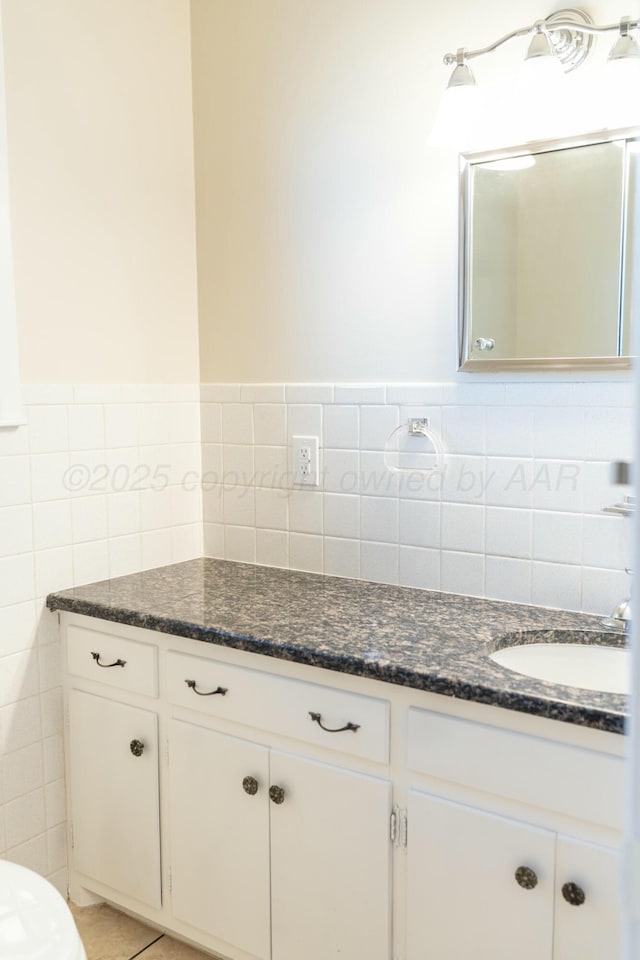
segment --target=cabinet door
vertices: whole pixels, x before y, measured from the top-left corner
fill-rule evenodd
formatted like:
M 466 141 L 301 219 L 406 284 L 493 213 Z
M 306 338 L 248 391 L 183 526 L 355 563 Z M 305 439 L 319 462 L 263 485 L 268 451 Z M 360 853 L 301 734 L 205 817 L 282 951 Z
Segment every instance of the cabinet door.
M 268 750 L 253 743 L 178 720 L 170 721 L 169 768 L 172 911 L 176 917 L 256 957 L 268 959 L 270 947 L 269 892 L 269 847 Z M 255 780 L 256 793 L 247 792 L 242 782 L 249 776 Z M 247 781 L 246 787 L 251 791 L 254 785 Z
M 71 690 L 69 698 L 70 792 L 72 799 L 73 836 L 73 859 L 77 871 L 156 909 L 161 906 L 161 895 L 157 717 L 155 713 L 119 703 L 77 690 Z M 134 755 L 130 746 L 134 740 L 143 745 L 141 756 Z
M 557 843 L 554 960 L 599 960 L 621 956 L 620 931 L 620 862 L 618 851 L 581 842 L 560 836 Z M 581 891 L 585 900 L 580 904 Z
M 271 786 L 284 788 L 284 800 L 278 804 L 271 802 L 272 960 L 390 960 L 390 839 L 391 785 L 385 781 L 273 751 L 271 757 Z
M 552 950 L 555 835 L 551 832 L 417 792 L 411 791 L 408 808 L 408 893 L 407 910 L 408 960 L 476 960 L 480 956 L 495 960 L 551 960 Z M 529 889 L 520 886 L 514 877 L 519 867 L 527 867 L 536 874 L 536 885 Z

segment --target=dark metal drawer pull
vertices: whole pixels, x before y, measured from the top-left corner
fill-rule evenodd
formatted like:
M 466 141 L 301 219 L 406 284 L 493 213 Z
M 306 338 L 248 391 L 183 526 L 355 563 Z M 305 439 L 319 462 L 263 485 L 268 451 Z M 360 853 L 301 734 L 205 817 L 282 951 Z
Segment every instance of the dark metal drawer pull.
M 144 749 L 144 743 L 137 739 L 135 739 L 130 742 L 130 750 L 134 757 L 138 757 L 142 756 Z
M 226 695 L 228 688 L 219 687 L 216 689 L 208 692 L 204 692 L 197 690 L 196 685 L 197 682 L 194 680 L 190 680 L 186 679 L 185 682 L 188 687 L 193 690 L 193 692 L 200 696 Z
M 586 896 L 582 888 L 578 885 L 572 882 L 564 884 L 561 889 L 563 898 L 571 905 L 580 906 L 585 902 Z
M 101 654 L 98 652 L 91 652 L 91 656 L 99 667 L 104 668 L 116 667 L 117 666 L 124 667 L 126 664 L 126 660 L 118 659 L 112 663 L 105 664 L 100 662 L 100 658 Z
M 515 873 L 515 878 L 518 884 L 524 889 L 530 890 L 535 888 L 538 882 L 538 879 L 535 871 L 528 867 L 520 866 Z
M 321 729 L 330 733 L 336 733 L 346 731 L 357 731 L 361 725 L 350 722 L 339 728 L 329 728 L 323 725 L 321 714 L 309 711 L 309 715 L 314 722 L 317 722 Z

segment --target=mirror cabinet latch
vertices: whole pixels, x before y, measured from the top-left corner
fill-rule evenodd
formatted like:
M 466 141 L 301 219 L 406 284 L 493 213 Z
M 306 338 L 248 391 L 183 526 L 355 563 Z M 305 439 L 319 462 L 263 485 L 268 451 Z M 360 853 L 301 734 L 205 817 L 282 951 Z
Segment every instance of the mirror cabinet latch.
M 480 337 L 474 340 L 474 347 L 479 350 L 484 351 L 489 351 L 494 349 L 495 345 L 495 340 L 491 338 L 486 338 Z

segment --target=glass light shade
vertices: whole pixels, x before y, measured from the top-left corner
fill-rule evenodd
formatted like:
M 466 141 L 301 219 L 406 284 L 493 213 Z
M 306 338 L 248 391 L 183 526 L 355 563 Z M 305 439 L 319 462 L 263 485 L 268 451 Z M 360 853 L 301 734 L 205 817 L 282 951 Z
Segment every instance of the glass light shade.
M 609 63 L 621 60 L 640 59 L 640 48 L 634 37 L 627 33 L 619 36 L 610 53 L 608 59 Z
M 638 92 L 640 88 L 640 56 L 633 56 L 616 59 L 609 59 L 601 72 L 601 77 L 597 92 L 598 112 L 602 119 L 604 128 L 613 129 L 640 124 L 640 98 Z
M 566 76 L 560 59 L 556 56 L 548 39 L 543 32 L 533 36 L 526 58 L 520 68 L 515 94 L 517 101 L 517 107 L 514 111 L 514 125 L 519 129 L 521 142 L 526 142 L 531 140 L 555 137 L 561 134 L 564 121 L 564 105 L 566 90 Z
M 555 54 L 548 39 L 543 33 L 534 35 L 520 71 L 519 86 L 524 87 L 535 88 L 540 92 L 542 88 L 551 88 L 564 78 L 564 71 L 561 61 Z
M 443 95 L 432 130 L 427 141 L 429 145 L 457 151 L 468 149 L 473 145 L 478 125 L 478 109 L 481 101 L 480 92 L 474 83 L 448 86 Z

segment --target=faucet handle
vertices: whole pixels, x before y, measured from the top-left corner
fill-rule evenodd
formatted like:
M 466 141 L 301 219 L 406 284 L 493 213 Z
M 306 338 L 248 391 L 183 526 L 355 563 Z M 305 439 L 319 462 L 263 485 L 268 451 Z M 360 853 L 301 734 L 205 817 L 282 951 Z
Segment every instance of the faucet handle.
M 636 505 L 636 497 L 634 496 L 628 495 L 623 498 L 623 501 L 603 507 L 601 512 L 608 514 L 612 514 L 624 517 L 631 517 L 635 513 Z

